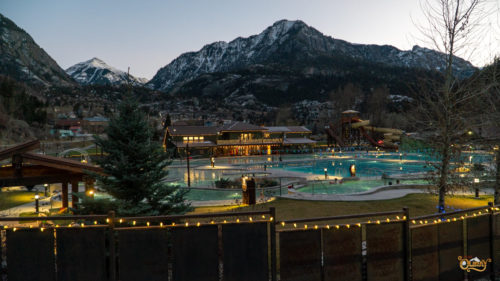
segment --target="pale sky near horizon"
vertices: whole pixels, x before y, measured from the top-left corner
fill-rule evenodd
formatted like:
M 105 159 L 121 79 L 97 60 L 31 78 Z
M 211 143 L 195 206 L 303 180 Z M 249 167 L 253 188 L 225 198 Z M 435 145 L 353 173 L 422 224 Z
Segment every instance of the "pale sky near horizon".
M 130 65 L 132 75 L 150 79 L 161 68 L 183 53 L 200 49 L 205 45 L 217 41 L 230 41 L 240 36 L 245 37 L 259 33 L 276 21 L 283 19 L 294 20 L 299 19 L 326 35 L 354 43 L 368 44 L 391 45 L 403 50 L 410 49 L 414 45 L 426 46 L 414 24 L 422 19 L 419 0 L 308 0 L 209 0 L 141 0 L 48 0 L 44 1 L 30 0 L 1 0 L 0 12 L 12 20 L 31 35 L 38 44 L 64 69 L 93 57 L 97 57 L 114 67 L 126 71 Z M 488 35 L 494 37 L 491 43 L 481 45 L 472 57 L 468 58 L 475 66 L 481 66 L 491 61 L 492 53 L 499 54 L 498 33 Z M 494 13 L 495 20 L 498 24 L 498 13 Z

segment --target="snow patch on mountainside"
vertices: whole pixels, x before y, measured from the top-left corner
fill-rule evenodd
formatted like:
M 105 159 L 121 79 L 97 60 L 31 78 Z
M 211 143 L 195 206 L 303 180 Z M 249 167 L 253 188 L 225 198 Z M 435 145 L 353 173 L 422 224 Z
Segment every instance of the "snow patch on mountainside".
M 259 34 L 245 38 L 239 37 L 230 42 L 217 42 L 206 45 L 199 51 L 184 53 L 167 65 L 159 70 L 155 76 L 148 82 L 147 86 L 154 89 L 165 91 L 172 89 L 178 82 L 185 82 L 195 78 L 204 73 L 225 72 L 257 64 L 274 63 L 283 63 L 287 65 L 297 61 L 298 57 L 304 60 L 325 57 L 342 57 L 370 63 L 379 63 L 399 67 L 417 68 L 442 71 L 446 62 L 446 56 L 436 51 L 416 46 L 412 50 L 402 51 L 392 46 L 386 45 L 372 45 L 354 44 L 327 36 L 299 20 L 295 21 L 281 20 L 269 27 Z M 460 58 L 455 58 L 453 66 L 458 75 L 465 77 L 472 74 L 475 69 L 473 65 Z
M 137 78 L 131 75 L 130 76 L 125 72 L 110 66 L 100 59 L 95 57 L 87 61 L 76 64 L 65 70 L 74 80 L 83 85 L 116 85 L 127 84 L 128 78 L 133 85 L 141 85 L 147 82 L 147 79 L 143 78 Z

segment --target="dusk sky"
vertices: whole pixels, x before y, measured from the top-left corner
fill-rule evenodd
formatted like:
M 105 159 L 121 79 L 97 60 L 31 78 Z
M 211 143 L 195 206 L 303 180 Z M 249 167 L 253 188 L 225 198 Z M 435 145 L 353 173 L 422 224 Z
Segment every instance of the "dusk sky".
M 96 57 L 117 68 L 126 71 L 129 66 L 133 75 L 150 79 L 158 70 L 184 52 L 197 51 L 205 45 L 217 41 L 230 41 L 239 36 L 245 37 L 259 33 L 276 21 L 282 19 L 294 20 L 299 19 L 327 35 L 354 43 L 373 44 L 388 44 L 404 50 L 409 49 L 415 44 L 423 45 L 414 22 L 422 21 L 419 0 L 354 0 L 350 1 L 330 0 L 320 1 L 280 0 L 253 0 L 249 1 L 229 0 L 211 0 L 181 1 L 153 0 L 141 1 L 123 0 L 119 1 L 105 0 L 1 0 L 0 12 L 12 20 L 31 35 L 37 43 L 65 69 L 74 64 Z M 498 53 L 500 46 L 497 38 L 486 39 L 472 57 L 466 58 L 480 67 L 491 60 L 493 50 Z M 494 13 L 492 23 L 498 28 L 498 13 Z M 493 6 L 497 7 L 500 0 L 496 0 Z M 499 35 L 490 33 L 489 38 Z

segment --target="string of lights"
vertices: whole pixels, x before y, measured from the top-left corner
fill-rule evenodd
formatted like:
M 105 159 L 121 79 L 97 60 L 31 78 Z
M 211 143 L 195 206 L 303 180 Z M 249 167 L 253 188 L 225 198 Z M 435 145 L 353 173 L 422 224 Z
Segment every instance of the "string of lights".
M 297 229 L 330 229 L 334 230 L 343 229 L 359 228 L 363 225 L 376 225 L 399 222 L 403 222 L 407 220 L 406 216 L 387 217 L 384 219 L 380 219 L 347 223 L 331 224 L 316 224 L 308 222 L 300 223 L 294 222 L 288 223 L 284 221 L 274 222 L 274 217 L 264 215 L 258 216 L 239 217 L 231 220 L 226 219 L 222 220 L 199 221 L 169 222 L 159 222 L 141 221 L 142 225 L 138 225 L 138 220 L 122 218 L 113 219 L 114 227 L 118 229 L 135 227 L 148 228 L 164 228 L 187 227 L 196 227 L 219 224 L 257 223 L 270 222 L 282 227 L 278 230 Z M 483 209 L 475 209 L 475 212 L 470 213 L 465 210 L 463 214 L 452 216 L 444 214 L 436 218 L 422 219 L 408 219 L 410 228 L 425 225 L 449 223 L 486 215 L 493 214 L 497 211 L 500 211 L 500 207 L 488 207 Z M 106 218 L 104 224 L 96 220 L 85 222 L 73 222 L 63 225 L 59 224 L 48 226 L 50 225 L 35 226 L 34 225 L 9 227 L 8 225 L 3 226 L 4 230 L 12 229 L 12 231 L 37 228 L 42 232 L 48 229 L 69 228 L 104 227 L 109 227 L 111 223 L 111 218 Z M 312 218 L 310 222 L 315 222 Z

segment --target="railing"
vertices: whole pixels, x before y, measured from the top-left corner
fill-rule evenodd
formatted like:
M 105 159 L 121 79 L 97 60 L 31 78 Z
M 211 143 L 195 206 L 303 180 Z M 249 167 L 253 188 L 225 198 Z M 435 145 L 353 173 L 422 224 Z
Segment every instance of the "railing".
M 500 208 L 491 205 L 442 214 L 430 215 L 409 218 L 409 209 L 372 213 L 283 220 L 277 220 L 274 208 L 262 211 L 236 212 L 186 215 L 115 217 L 113 211 L 106 215 L 0 218 L 0 222 L 52 221 L 31 227 L 18 225 L 2 226 L 0 256 L 2 263 L 2 280 L 187 280 L 260 280 L 264 281 L 291 280 L 473 280 L 479 278 L 495 279 L 500 276 Z M 464 258 L 472 269 L 468 272 L 463 266 Z M 473 263 L 477 256 L 482 263 Z
M 248 145 L 269 144 L 281 144 L 283 139 L 279 138 L 275 138 L 273 139 L 257 139 L 239 140 L 241 139 L 233 140 L 217 140 L 217 145 Z

